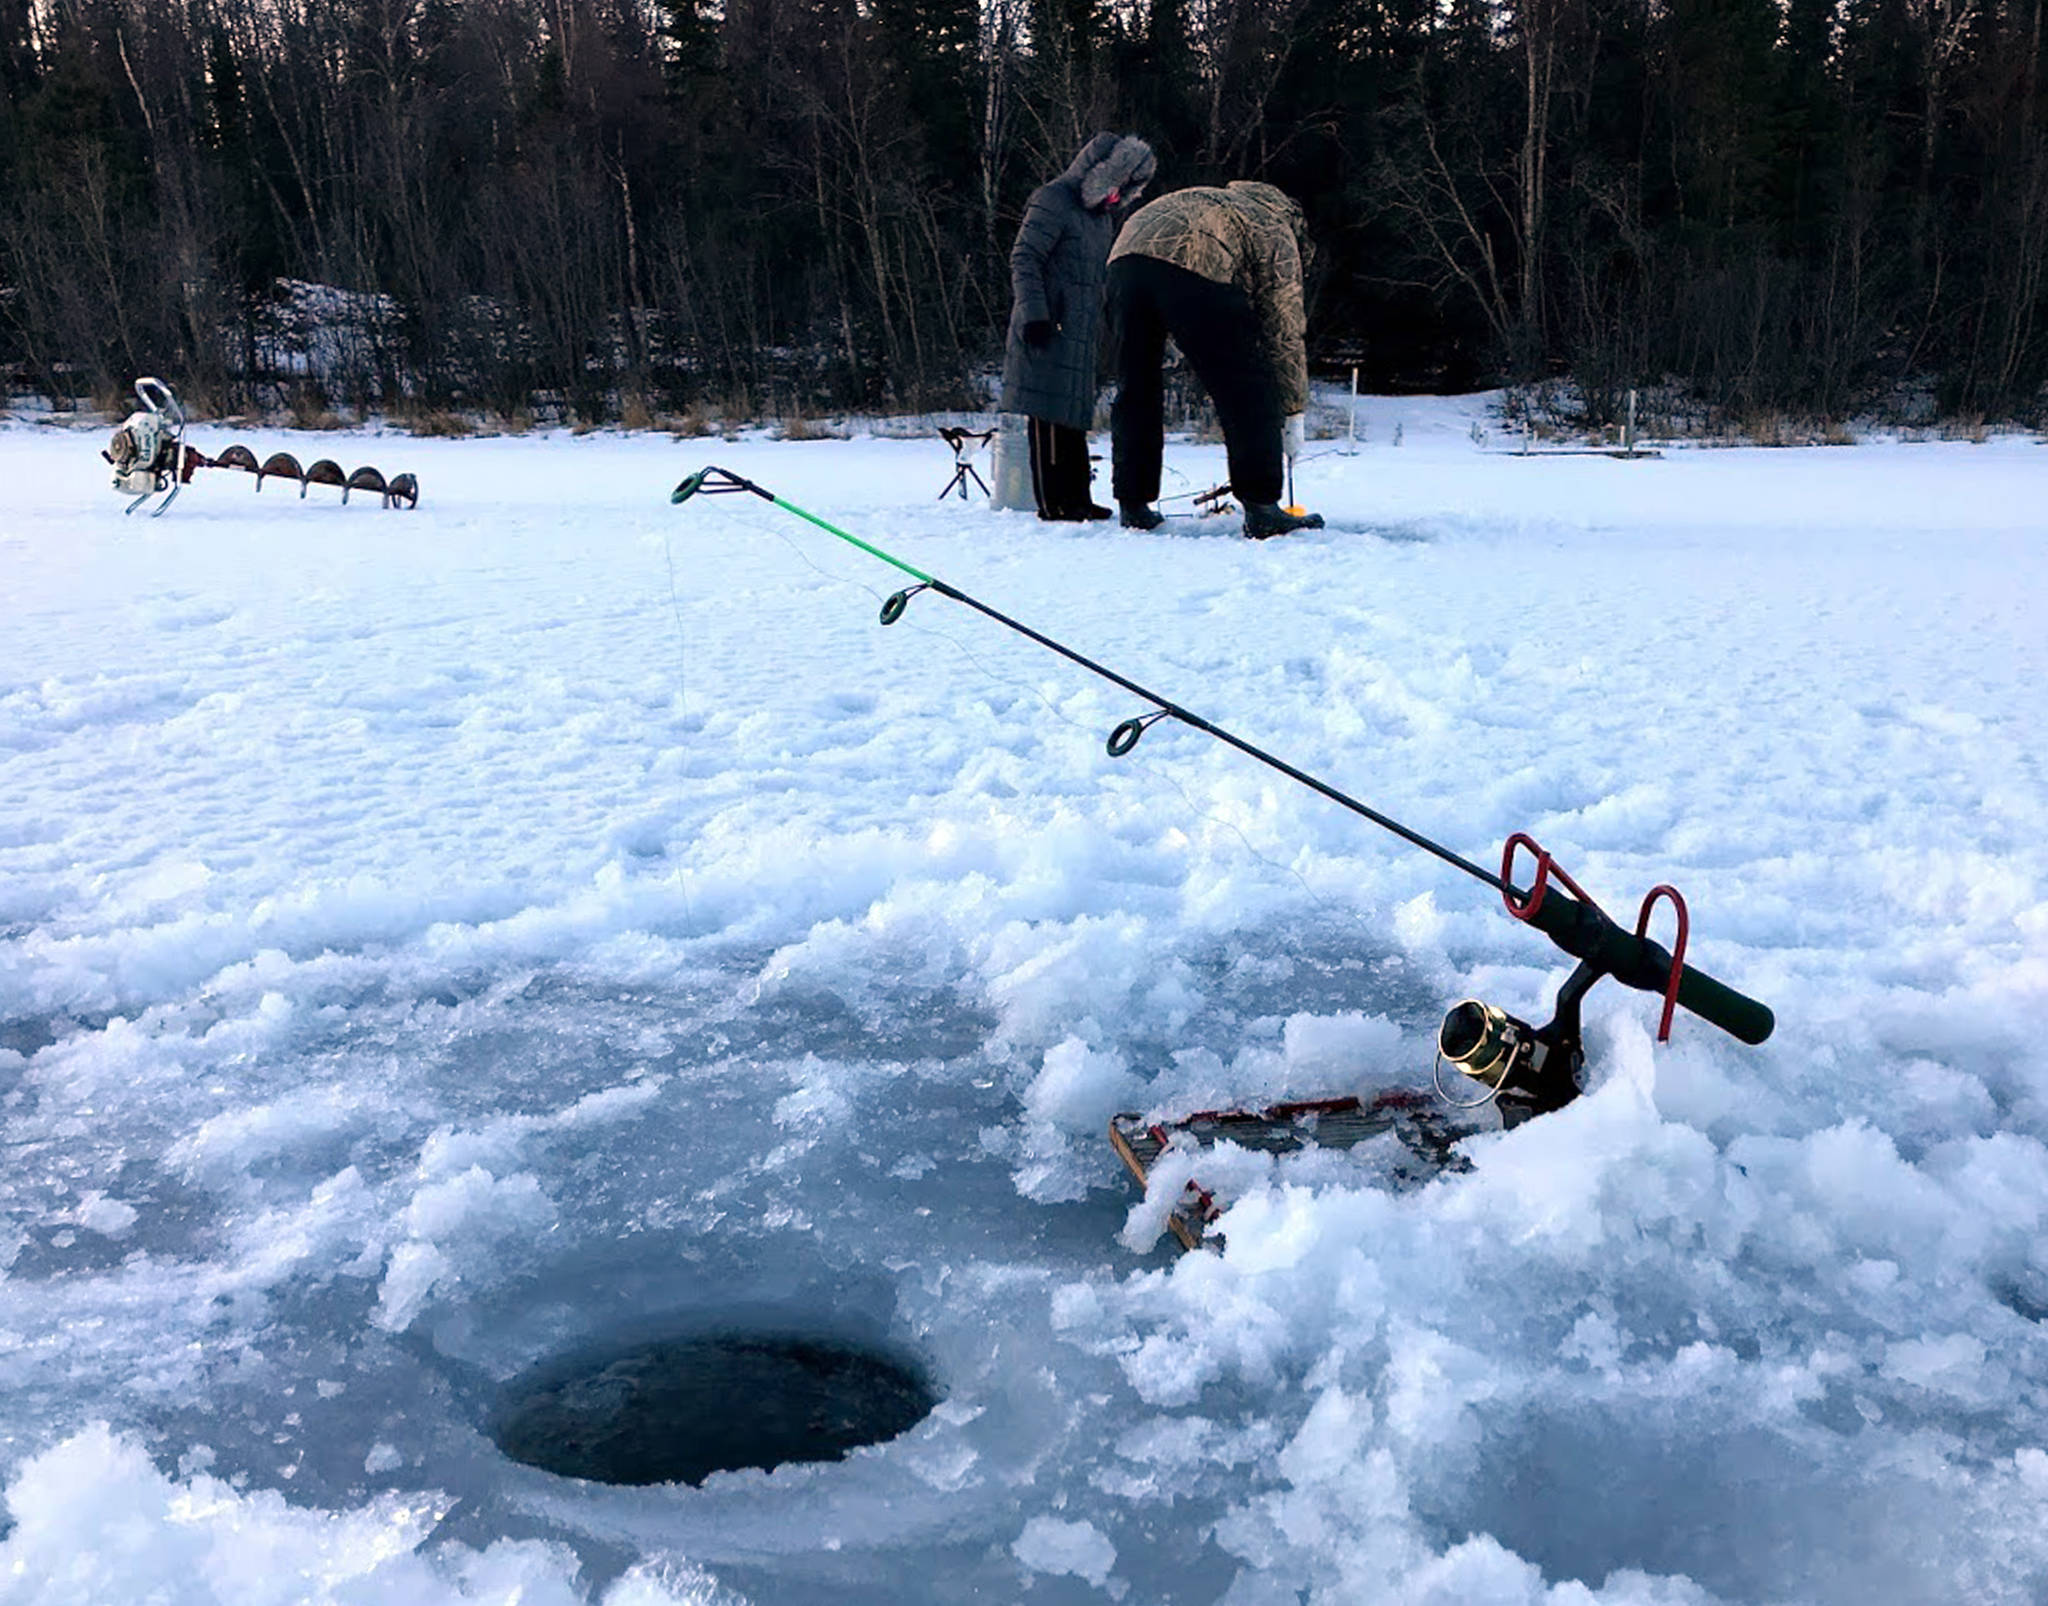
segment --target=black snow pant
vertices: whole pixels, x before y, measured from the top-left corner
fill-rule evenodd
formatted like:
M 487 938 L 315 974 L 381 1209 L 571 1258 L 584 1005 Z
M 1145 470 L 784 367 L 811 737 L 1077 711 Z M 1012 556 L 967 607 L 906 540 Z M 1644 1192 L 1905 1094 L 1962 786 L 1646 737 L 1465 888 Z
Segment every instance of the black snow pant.
M 1035 500 L 1041 519 L 1066 521 L 1088 519 L 1092 500 L 1088 439 L 1085 432 L 1032 416 L 1027 420 L 1030 462 Z
M 1120 382 L 1113 412 L 1113 490 L 1120 505 L 1150 504 L 1159 496 L 1163 453 L 1163 357 L 1166 338 L 1172 336 L 1212 399 L 1224 434 L 1232 489 L 1242 503 L 1278 504 L 1283 492 L 1282 403 L 1275 376 L 1261 350 L 1259 320 L 1246 293 L 1234 285 L 1218 283 L 1160 259 L 1131 254 L 1110 263 L 1108 299 Z

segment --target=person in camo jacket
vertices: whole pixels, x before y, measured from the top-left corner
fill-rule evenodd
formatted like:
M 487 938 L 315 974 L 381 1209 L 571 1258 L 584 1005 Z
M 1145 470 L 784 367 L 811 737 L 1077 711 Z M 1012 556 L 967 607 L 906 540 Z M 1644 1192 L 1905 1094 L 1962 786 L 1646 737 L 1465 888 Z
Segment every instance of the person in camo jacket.
M 1243 505 L 1245 535 L 1260 538 L 1323 525 L 1321 516 L 1282 509 L 1283 467 L 1301 453 L 1308 396 L 1303 279 L 1307 248 L 1304 212 L 1297 202 L 1273 185 L 1237 180 L 1222 188 L 1194 187 L 1167 194 L 1134 212 L 1112 246 L 1108 277 L 1119 386 L 1113 413 L 1113 490 L 1126 528 L 1153 529 L 1164 520 L 1155 507 L 1163 462 L 1163 349 L 1170 334 L 1208 391 L 1224 434 L 1232 489 Z
M 1061 176 L 1031 195 L 1011 256 L 1013 295 L 1000 408 L 1027 416 L 1033 488 L 1040 518 L 1063 521 L 1108 518 L 1111 511 L 1092 502 L 1087 436 L 1097 400 L 1099 339 L 1106 263 L 1119 218 L 1152 178 L 1156 164 L 1150 145 L 1136 136 L 1099 133 L 1086 144 Z

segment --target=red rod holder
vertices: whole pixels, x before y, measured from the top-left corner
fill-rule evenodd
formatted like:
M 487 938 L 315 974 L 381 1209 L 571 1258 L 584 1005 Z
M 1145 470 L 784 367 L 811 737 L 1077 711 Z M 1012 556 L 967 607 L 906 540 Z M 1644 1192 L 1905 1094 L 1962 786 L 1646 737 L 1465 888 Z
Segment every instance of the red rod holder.
M 1675 910 L 1677 929 L 1669 978 L 1664 995 L 1664 1004 L 1657 1041 L 1669 1042 L 1683 968 L 1683 963 L 1689 930 L 1688 910 L 1683 897 L 1673 886 L 1659 883 L 1644 897 L 1634 934 L 1639 938 L 1645 937 L 1653 908 L 1660 897 L 1669 898 Z
M 1510 837 L 1504 846 L 1500 876 L 1502 898 L 1507 911 L 1520 922 L 1532 921 L 1542 905 L 1552 874 L 1580 902 L 1596 910 L 1600 907 L 1555 860 L 1551 854 L 1526 833 L 1518 832 Z M 1534 882 L 1526 901 L 1519 904 L 1515 901 L 1513 870 L 1517 852 L 1524 847 L 1528 848 L 1535 858 L 1536 869 Z
M 1604 916 L 1596 901 L 1555 861 L 1554 857 L 1527 833 L 1517 832 L 1506 841 L 1501 859 L 1500 886 L 1503 903 L 1511 916 L 1525 923 L 1536 919 L 1553 878 L 1581 903 Z M 1657 1041 L 1669 1042 L 1684 966 L 1684 958 L 1689 932 L 1689 915 L 1683 896 L 1669 884 L 1658 884 L 1644 898 L 1634 933 L 1639 940 L 1645 937 L 1652 911 L 1659 899 L 1669 899 L 1676 913 L 1677 930 Z M 1526 898 L 1518 903 L 1514 875 L 1518 854 L 1526 848 L 1534 860 L 1534 879 Z

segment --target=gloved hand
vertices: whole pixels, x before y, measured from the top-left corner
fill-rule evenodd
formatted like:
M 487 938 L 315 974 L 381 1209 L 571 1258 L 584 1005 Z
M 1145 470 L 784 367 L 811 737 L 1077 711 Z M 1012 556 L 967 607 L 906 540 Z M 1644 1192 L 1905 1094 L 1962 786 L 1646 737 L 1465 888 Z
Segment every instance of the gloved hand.
M 1034 348 L 1044 348 L 1052 342 L 1057 331 L 1057 325 L 1050 320 L 1040 319 L 1026 322 L 1022 330 L 1022 336 L 1026 344 Z
M 1283 422 L 1282 449 L 1285 460 L 1291 467 L 1303 453 L 1305 446 L 1305 414 L 1298 413 L 1287 416 Z

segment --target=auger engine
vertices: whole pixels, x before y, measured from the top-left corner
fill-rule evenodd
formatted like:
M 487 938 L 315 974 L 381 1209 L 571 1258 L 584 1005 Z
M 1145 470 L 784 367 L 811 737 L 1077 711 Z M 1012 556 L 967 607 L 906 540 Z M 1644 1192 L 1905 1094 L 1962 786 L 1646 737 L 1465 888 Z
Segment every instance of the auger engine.
M 112 488 L 132 499 L 127 512 L 131 512 L 150 496 L 169 492 L 152 514 L 161 514 L 197 465 L 183 461 L 184 414 L 171 389 L 160 379 L 146 377 L 136 380 L 135 389 L 143 408 L 131 414 L 115 432 L 103 456 L 113 467 Z
M 102 454 L 113 469 L 112 488 L 132 499 L 126 511 L 131 514 L 151 496 L 161 495 L 150 516 L 161 516 L 197 469 L 230 469 L 254 474 L 259 493 L 266 477 L 298 482 L 302 501 L 311 485 L 337 486 L 346 505 L 351 491 L 366 491 L 378 495 L 384 508 L 417 507 L 419 488 L 415 476 L 406 472 L 387 478 L 375 467 L 365 465 L 348 474 L 333 459 L 321 459 L 304 468 L 290 453 L 277 452 L 260 461 L 249 447 L 238 443 L 225 447 L 217 457 L 209 457 L 184 443 L 186 418 L 171 388 L 158 378 L 146 377 L 136 380 L 135 391 L 143 406 L 123 422 Z

